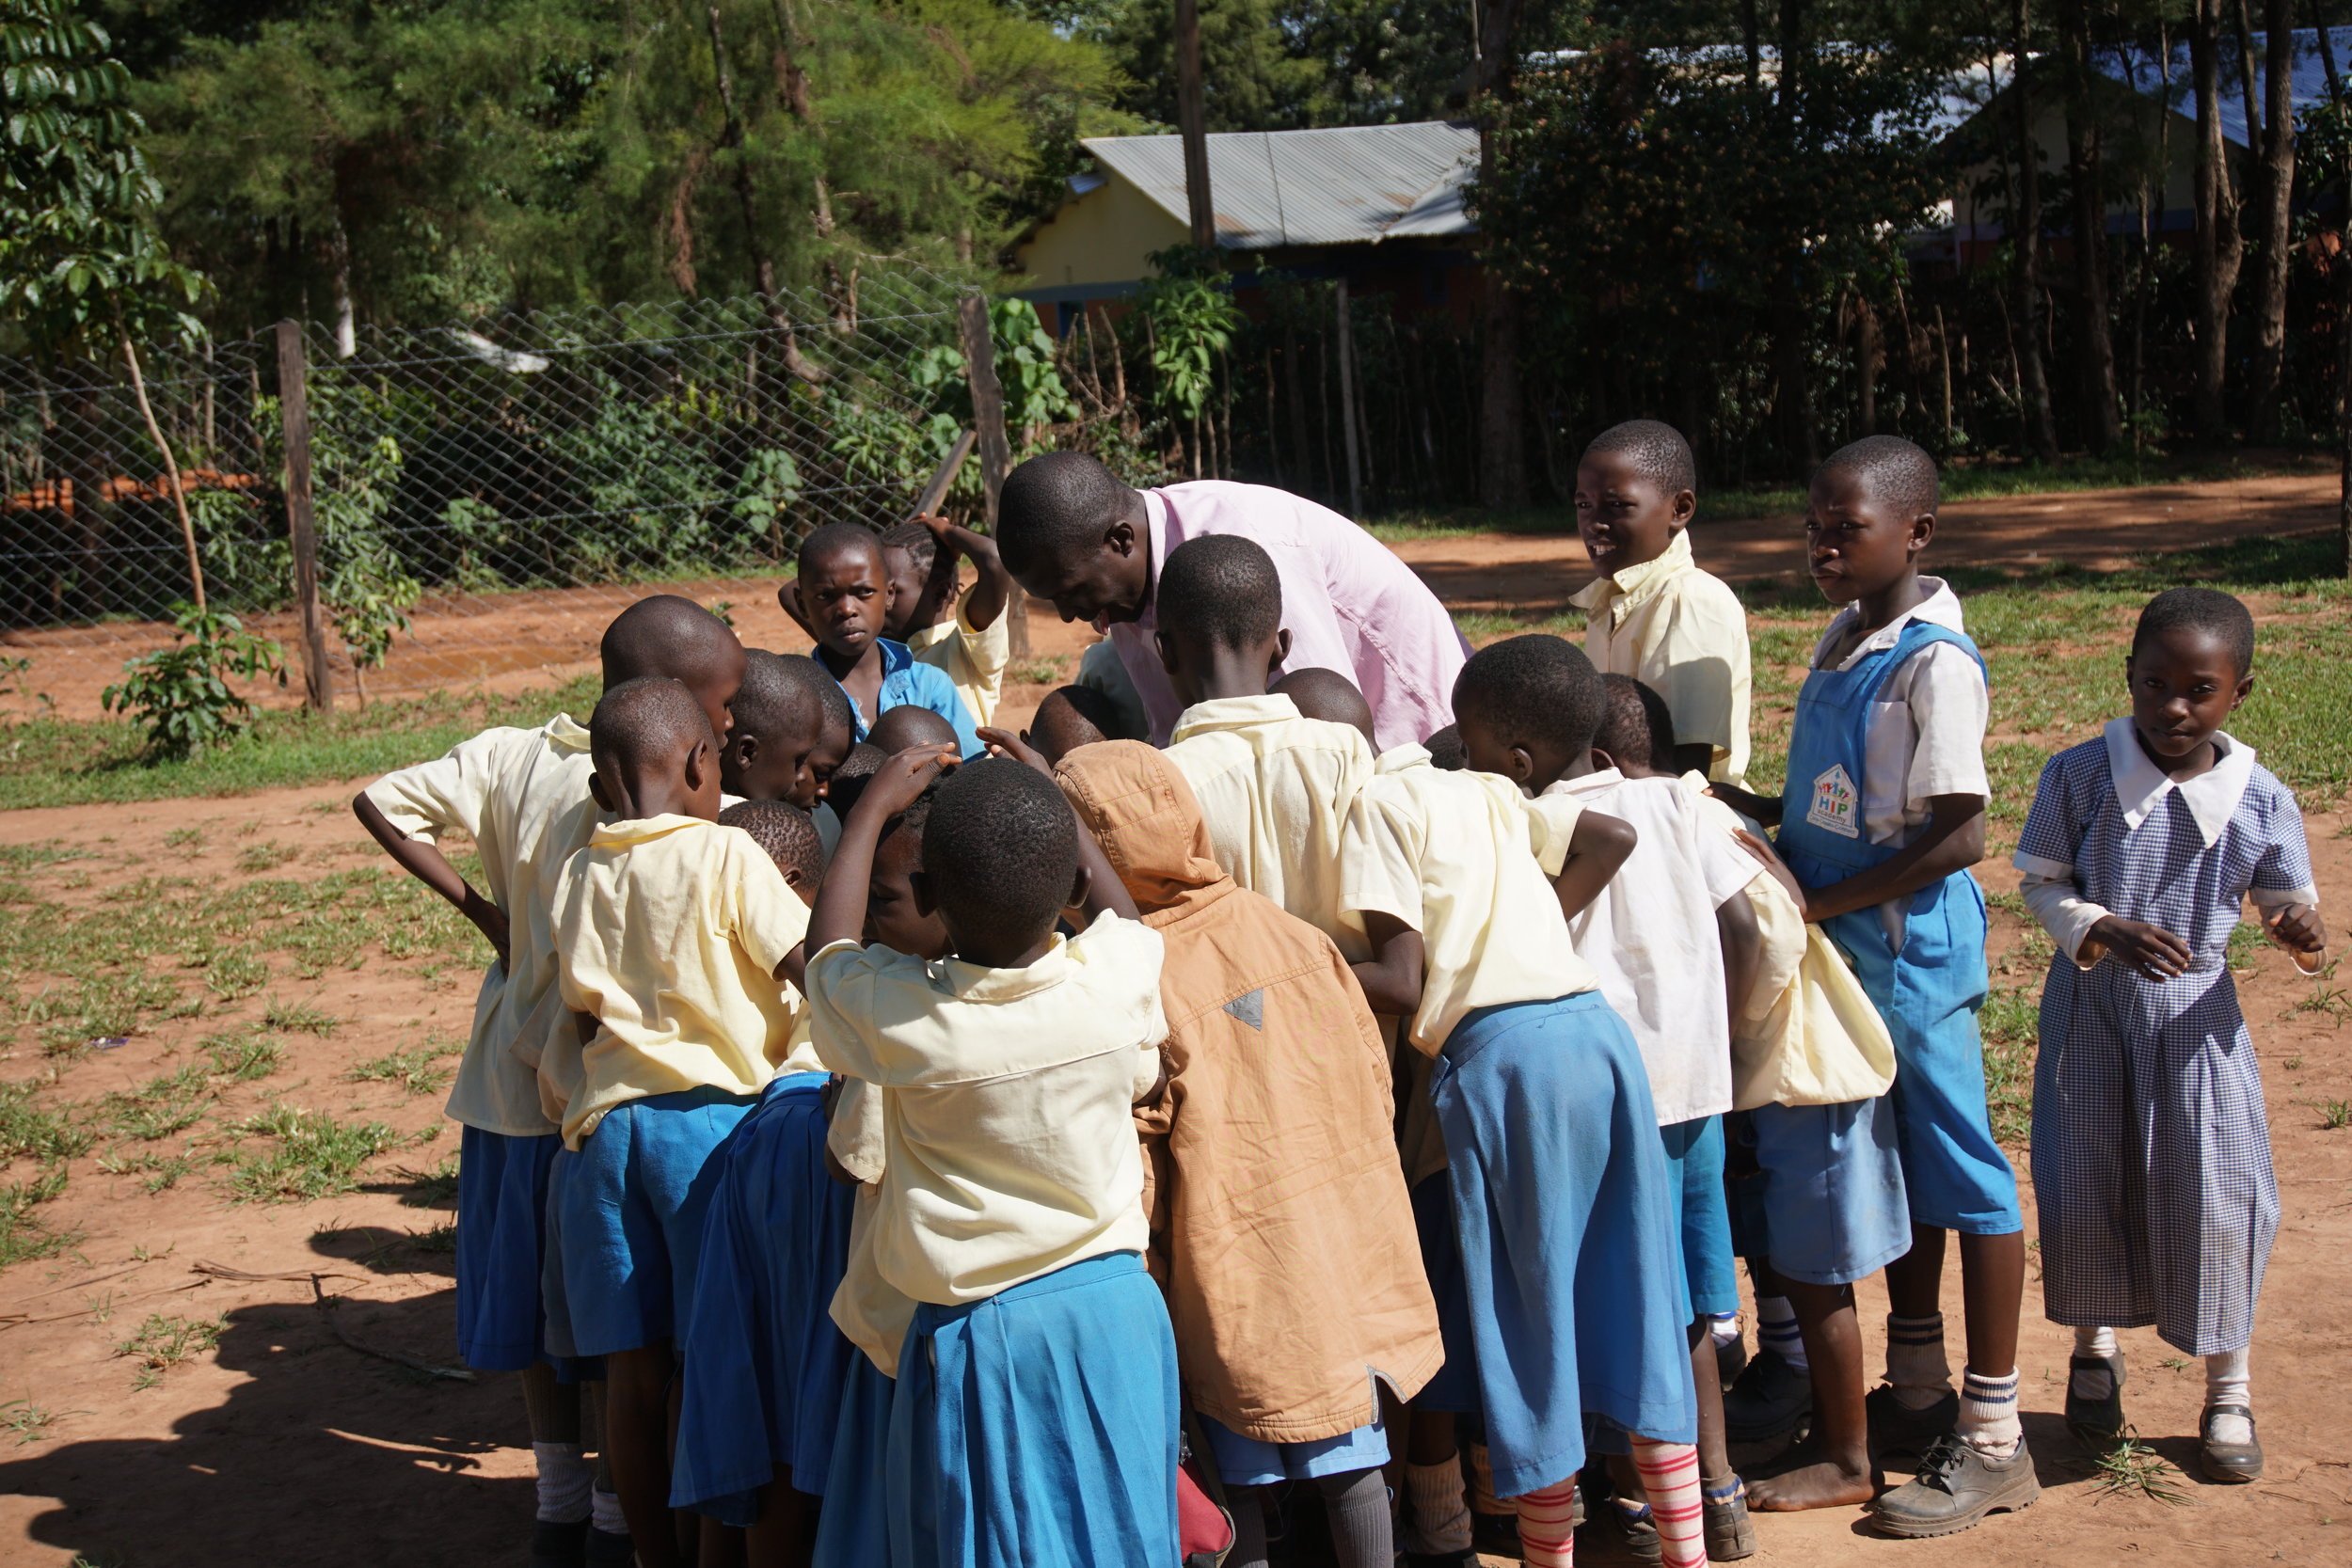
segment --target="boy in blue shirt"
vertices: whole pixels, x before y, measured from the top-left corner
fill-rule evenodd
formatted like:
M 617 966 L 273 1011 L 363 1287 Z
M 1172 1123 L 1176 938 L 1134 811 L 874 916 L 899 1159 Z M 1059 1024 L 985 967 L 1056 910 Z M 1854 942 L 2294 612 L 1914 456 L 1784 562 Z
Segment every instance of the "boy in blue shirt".
M 968 759 L 981 752 L 972 716 L 946 673 L 917 660 L 906 645 L 883 636 L 892 596 L 885 555 L 877 535 L 862 526 L 845 521 L 814 529 L 799 548 L 797 579 L 779 586 L 778 602 L 816 640 L 815 658 L 842 687 L 851 703 L 855 741 L 864 741 L 883 710 L 912 705 L 936 713 L 955 728 L 961 753 Z
M 1987 783 L 1980 750 L 1989 709 L 1981 656 L 1963 631 L 1960 602 L 1942 580 L 1918 575 L 1917 559 L 1936 531 L 1937 475 L 1931 458 L 1900 437 L 1873 436 L 1836 451 L 1812 480 L 1805 530 L 1811 574 L 1827 599 L 1844 605 L 1817 648 L 1795 714 L 1784 796 L 1767 800 L 1718 784 L 1714 791 L 1778 830 L 1779 849 L 1805 891 L 1804 914 L 1836 941 L 1889 1027 L 1899 1067 L 1890 1097 L 1914 1234 L 1910 1252 L 1886 1266 L 1890 1304 L 1887 1385 L 1868 1398 L 1870 1447 L 1882 1452 L 1924 1451 L 1916 1479 L 1872 1504 L 1878 1528 L 1899 1537 L 1948 1534 L 2031 1502 L 2040 1491 L 2017 1419 L 2016 1347 L 2026 1259 L 2015 1178 L 1990 1128 L 1977 1015 L 1986 991 L 1984 896 L 1967 869 L 1982 857 Z M 1750 1488 L 1755 1506 L 1796 1510 L 1870 1501 L 1868 1470 L 1825 1459 Z M 1968 1349 L 1963 1389 L 1950 1390 L 1939 1302 L 1946 1231 L 1960 1231 Z

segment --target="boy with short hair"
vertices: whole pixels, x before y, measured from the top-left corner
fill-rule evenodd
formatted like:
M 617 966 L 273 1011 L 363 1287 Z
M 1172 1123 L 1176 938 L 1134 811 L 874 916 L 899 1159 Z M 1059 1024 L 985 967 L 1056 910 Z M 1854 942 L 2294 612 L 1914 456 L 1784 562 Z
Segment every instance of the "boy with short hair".
M 1744 891 L 1764 868 L 1706 822 L 1672 775 L 1651 771 L 1649 721 L 1637 682 L 1605 676 L 1602 716 L 1588 759 L 1549 783 L 1531 773 L 1523 786 L 1570 798 L 1629 823 L 1639 835 L 1633 853 L 1595 901 L 1569 924 L 1578 953 L 1600 976 L 1602 992 L 1633 1033 L 1647 1072 L 1679 1227 L 1683 1275 L 1688 1293 L 1708 1556 L 1722 1561 L 1752 1555 L 1756 1545 L 1740 1479 L 1729 1464 L 1712 1325 L 1717 1315 L 1737 1313 L 1739 1292 L 1725 1198 L 1724 1115 L 1732 1108 L 1731 1020 L 1746 1000 L 1759 958 L 1760 931 Z M 1522 639 L 1496 646 L 1539 666 L 1574 651 L 1553 639 Z M 1651 1525 L 1638 1498 L 1619 1497 L 1629 1533 L 1640 1537 Z
M 1021 731 L 1021 738 L 1054 765 L 1080 747 L 1116 737 L 1117 719 L 1106 698 L 1093 689 L 1073 685 L 1053 689 L 1041 701 L 1028 727 Z
M 1150 1166 L 1154 1255 L 1169 1301 L 1185 1387 L 1231 1499 L 1238 1535 L 1227 1568 L 1265 1568 L 1264 1489 L 1285 1481 L 1311 1481 L 1327 1502 L 1340 1568 L 1392 1568 L 1379 1384 L 1409 1400 L 1444 1360 L 1436 1312 L 1418 1252 L 1409 1200 L 1397 1164 L 1386 1150 L 1392 1116 L 1387 1048 L 1358 987 L 1330 939 L 1230 879 L 1215 862 L 1198 805 L 1170 759 L 1140 742 L 1118 741 L 1086 749 L 1061 764 L 1055 776 L 1167 947 L 1161 975 L 1169 1085 L 1155 1107 L 1137 1116 Z
M 1289 654 L 1289 635 L 1281 629 L 1281 584 L 1274 563 L 1262 546 L 1237 535 L 1211 534 L 1169 551 L 1155 587 L 1158 650 L 1182 706 L 1167 753 L 1190 784 L 1207 823 L 1218 863 L 1239 882 L 1333 937 L 1352 960 L 1362 957 L 1360 932 L 1339 918 L 1340 841 L 1352 800 L 1373 772 L 1373 748 L 1350 726 L 1304 718 L 1290 698 L 1268 694 L 1273 669 Z
M 745 800 L 722 811 L 716 819 L 721 826 L 737 828 L 750 835 L 776 864 L 787 883 L 804 903 L 812 901 L 823 874 L 825 856 L 820 836 L 810 813 L 787 800 Z
M 866 891 L 881 827 L 919 795 L 947 760 L 940 752 L 905 752 L 884 763 L 850 816 L 812 918 L 809 986 L 818 1055 L 880 1099 L 881 1177 L 866 1243 L 879 1281 L 916 1303 L 891 1389 L 890 1560 L 1004 1568 L 1174 1561 L 1178 1405 L 1174 1350 L 1166 1309 L 1139 1258 L 1149 1239 L 1131 1109 L 1160 1079 L 1159 936 L 1133 919 L 1134 908 L 1048 777 L 1008 758 L 967 763 L 942 784 L 924 828 L 918 901 L 945 923 L 955 956 L 932 961 L 857 941 L 868 919 Z M 1077 904 L 1092 918 L 1074 939 L 1056 934 L 1061 910 Z
M 852 743 L 846 698 L 837 716 L 830 711 L 820 692 L 829 686 L 838 689 L 820 666 L 804 657 L 747 648 L 743 681 L 732 705 L 733 726 L 721 748 L 722 787 L 726 794 L 744 800 L 787 801 L 805 812 L 814 812 L 824 798 L 824 785 L 845 759 Z
M 608 1357 L 610 1462 L 640 1560 L 648 1568 L 670 1568 L 680 1561 L 669 1519 L 668 1398 L 675 1329 L 691 1319 L 707 1184 L 701 1168 L 766 1085 L 792 1031 L 797 1000 L 782 980 L 806 930 L 807 911 L 772 861 L 744 833 L 720 828 L 718 748 L 704 716 L 679 682 L 654 678 L 625 683 L 605 694 L 590 725 L 596 801 L 613 815 L 566 863 L 556 892 L 553 942 L 563 998 L 585 1043 L 549 1181 L 549 1289 L 563 1294 L 576 1349 Z
M 1736 783 L 1743 777 L 1749 751 L 1751 656 L 1743 608 L 1729 585 L 1695 565 L 1687 531 L 1695 513 L 1695 464 L 1681 434 L 1658 420 L 1637 420 L 1611 427 L 1587 446 L 1577 469 L 1575 503 L 1580 534 L 1598 577 L 1569 600 L 1588 613 L 1585 651 L 1600 673 L 1632 675 L 1660 692 L 1675 718 L 1677 746 L 1673 768 Z
M 496 955 L 481 984 L 470 1037 L 446 1110 L 463 1125 L 457 1295 L 459 1354 L 475 1369 L 521 1371 L 539 1471 L 540 1498 L 534 1553 L 552 1562 L 578 1560 L 584 1550 L 626 1557 L 627 1538 L 610 1494 L 597 1493 L 592 1528 L 577 1389 L 560 1383 L 549 1357 L 542 1287 L 548 1174 L 560 1144 L 559 1128 L 544 1104 L 534 1068 L 548 1051 L 576 1049 L 569 1022 L 553 1000 L 558 979 L 550 941 L 556 882 L 568 857 L 587 843 L 599 813 L 590 794 L 590 732 L 564 714 L 535 729 L 494 728 L 461 743 L 444 757 L 385 775 L 353 800 L 355 816 L 398 864 L 446 898 L 480 928 Z M 733 631 L 696 603 L 675 595 L 653 595 L 631 604 L 606 628 L 599 649 L 606 689 L 650 673 L 683 679 L 703 703 L 709 722 L 723 728 L 746 663 Z M 470 838 L 481 859 L 485 894 L 471 887 L 437 847 L 452 832 Z
M 881 534 L 890 576 L 892 598 L 889 636 L 906 644 L 916 658 L 946 673 L 977 725 L 992 725 L 1011 650 L 1007 613 L 1013 582 L 999 560 L 994 541 L 933 515 L 895 526 Z M 957 563 L 960 556 L 973 562 L 978 578 L 968 594 L 961 586 Z
M 887 755 L 913 748 L 945 746 L 961 749 L 961 738 L 952 724 L 931 710 L 914 705 L 901 705 L 885 710 L 869 730 L 868 742 Z
M 873 720 L 891 707 L 908 704 L 932 710 L 955 727 L 964 756 L 978 752 L 972 716 L 947 675 L 930 664 L 918 662 L 907 647 L 884 635 L 892 601 L 884 550 L 874 533 L 861 525 L 844 522 L 824 525 L 811 531 L 799 548 L 797 578 L 778 587 L 778 601 L 816 640 L 815 657 L 851 700 L 854 739 L 865 740 Z
M 1717 786 L 1749 816 L 1778 826 L 1780 853 L 1805 892 L 1805 914 L 1843 949 L 1892 1035 L 1899 1068 L 1890 1096 L 1914 1235 L 1909 1253 L 1889 1265 L 1888 1386 L 1869 1396 L 1870 1438 L 1882 1451 L 1925 1450 L 1918 1477 L 1872 1504 L 1877 1526 L 1894 1535 L 1939 1535 L 1972 1527 L 1992 1512 L 2029 1505 L 2040 1490 L 2017 1418 L 2016 1344 L 2026 1256 L 2014 1173 L 1991 1132 L 1976 1013 L 1987 990 L 1984 896 L 1967 868 L 1982 857 L 1988 785 L 1980 750 L 1990 707 L 1983 666 L 1949 586 L 1917 570 L 1936 530 L 1937 474 L 1931 458 L 1901 437 L 1873 436 L 1836 451 L 1812 480 L 1805 526 L 1811 574 L 1826 597 L 1843 606 L 1819 643 L 1796 710 L 1785 794 L 1776 801 Z M 1939 1300 L 1946 1231 L 1960 1230 L 1968 1354 L 1963 1390 L 1951 1391 Z M 1782 1479 L 1782 1507 L 1833 1506 L 1871 1500 L 1869 1478 L 1827 1463 Z

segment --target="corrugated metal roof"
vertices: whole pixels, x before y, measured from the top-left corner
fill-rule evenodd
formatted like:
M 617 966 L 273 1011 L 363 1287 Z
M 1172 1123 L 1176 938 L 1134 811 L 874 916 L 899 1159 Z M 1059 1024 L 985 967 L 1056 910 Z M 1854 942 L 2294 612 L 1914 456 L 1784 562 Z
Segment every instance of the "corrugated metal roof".
M 2185 118 L 2195 118 L 2194 99 L 2190 94 L 2191 60 L 2186 41 L 2173 44 L 2169 60 L 2160 60 L 2156 51 L 2135 42 L 2094 50 L 2091 63 L 2102 72 L 2151 97 L 2165 98 Z M 2294 108 L 2298 112 L 2325 101 L 2329 94 L 2316 29 L 2292 29 L 2291 95 Z M 2225 35 L 2218 42 L 2220 90 L 2216 106 L 2224 139 L 2240 147 L 2251 147 L 2245 113 L 2235 37 Z M 2352 75 L 2352 26 L 2329 27 L 2328 36 L 2340 71 Z M 2250 35 L 2258 103 L 2266 98 L 2266 34 L 2257 31 Z
M 1462 207 L 1462 188 L 1476 169 L 1477 132 L 1467 124 L 1438 121 L 1380 126 L 1263 133 L 1217 133 L 1207 137 L 1218 245 L 1227 249 L 1258 250 L 1288 245 L 1377 243 L 1385 238 L 1467 233 L 1475 229 Z M 1082 143 L 1104 167 L 1132 183 L 1181 222 L 1190 223 L 1180 136 L 1089 137 Z

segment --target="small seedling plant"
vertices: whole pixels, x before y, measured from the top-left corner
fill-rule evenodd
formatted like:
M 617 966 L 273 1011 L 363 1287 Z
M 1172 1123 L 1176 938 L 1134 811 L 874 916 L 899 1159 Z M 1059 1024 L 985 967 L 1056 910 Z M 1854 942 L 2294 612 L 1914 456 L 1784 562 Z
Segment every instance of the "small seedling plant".
M 253 681 L 270 675 L 284 683 L 284 672 L 278 643 L 247 632 L 236 615 L 197 608 L 184 603 L 174 607 L 173 622 L 178 635 L 173 645 L 125 662 L 125 681 L 106 688 L 101 697 L 106 710 L 133 716 L 145 729 L 145 755 L 151 761 L 183 761 L 203 749 L 228 744 L 249 724 L 253 708 L 229 683 L 232 676 Z

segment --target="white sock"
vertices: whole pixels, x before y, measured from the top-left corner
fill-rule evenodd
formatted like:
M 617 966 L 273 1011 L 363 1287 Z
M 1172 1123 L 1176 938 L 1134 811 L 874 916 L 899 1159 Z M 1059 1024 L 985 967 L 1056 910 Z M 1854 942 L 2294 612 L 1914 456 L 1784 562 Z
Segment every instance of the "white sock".
M 1940 1312 L 1916 1318 L 1889 1314 L 1886 1323 L 1888 1338 L 1886 1381 L 1894 1390 L 1898 1402 L 1915 1411 L 1931 1407 L 1951 1392 L 1951 1376 L 1945 1346 L 1944 1317 Z
M 2094 1357 L 2112 1362 L 2121 1354 L 2113 1327 L 2075 1328 L 2074 1354 L 2077 1357 Z M 2114 1386 L 2112 1370 L 2098 1369 L 2081 1369 L 2071 1372 L 2070 1390 L 2074 1397 L 2090 1401 L 2104 1401 L 2112 1396 Z
M 1408 1463 L 1405 1470 L 1408 1501 L 1405 1536 L 1408 1551 L 1432 1555 L 1456 1555 L 1469 1550 L 1472 1543 L 1472 1525 L 1459 1455 L 1427 1466 Z
M 1740 1314 L 1736 1312 L 1710 1314 L 1708 1331 L 1710 1339 L 1719 1348 L 1737 1342 L 1742 1337 Z
M 537 1470 L 537 1520 L 572 1524 L 589 1516 L 592 1469 L 582 1457 L 581 1444 L 569 1444 L 532 1442 Z
M 2250 1409 L 2249 1377 L 2250 1366 L 2250 1346 L 2234 1351 L 2212 1354 L 2204 1358 L 2207 1379 L 2206 1406 L 2233 1404 Z M 2254 1440 L 2250 1419 L 2233 1415 L 2215 1417 L 2203 1434 L 2208 1440 L 2225 1443 L 2249 1443 Z
M 2000 1377 L 1989 1377 L 1969 1370 L 1963 1376 L 1957 1433 L 1960 1439 L 1989 1458 L 2005 1459 L 2015 1453 L 2022 1437 L 2018 1403 L 2020 1376 L 2014 1369 Z
M 1809 1365 L 1792 1306 L 1786 1296 L 1758 1297 L 1757 1309 L 1759 1348 L 1772 1350 L 1781 1356 L 1799 1372 L 1809 1372 Z
M 617 1494 L 598 1488 L 592 1492 L 592 1525 L 596 1530 L 613 1536 L 628 1537 L 629 1530 Z

